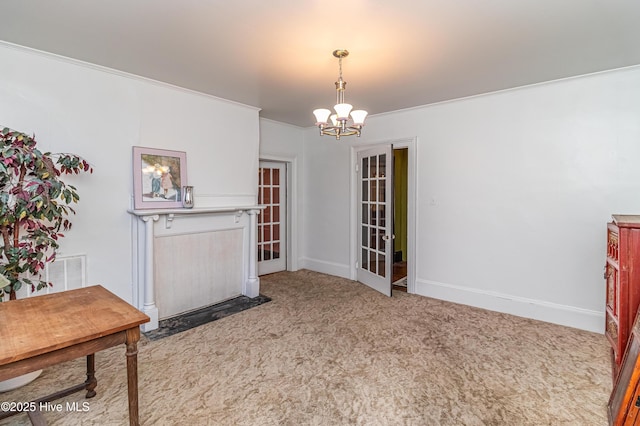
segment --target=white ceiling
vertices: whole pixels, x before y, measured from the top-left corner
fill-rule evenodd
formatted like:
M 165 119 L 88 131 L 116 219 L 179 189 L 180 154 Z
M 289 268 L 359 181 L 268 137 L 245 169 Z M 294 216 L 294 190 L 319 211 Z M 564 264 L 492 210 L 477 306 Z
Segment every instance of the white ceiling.
M 347 83 L 346 102 L 374 114 L 562 78 L 640 64 L 640 1 L 632 0 L 246 0 L 0 0 L 0 40 L 50 52 L 184 87 L 260 108 L 262 117 L 306 127 L 314 124 L 312 109 L 334 105 L 338 63 L 331 51 L 345 48 L 351 53 L 343 62 L 343 76 Z

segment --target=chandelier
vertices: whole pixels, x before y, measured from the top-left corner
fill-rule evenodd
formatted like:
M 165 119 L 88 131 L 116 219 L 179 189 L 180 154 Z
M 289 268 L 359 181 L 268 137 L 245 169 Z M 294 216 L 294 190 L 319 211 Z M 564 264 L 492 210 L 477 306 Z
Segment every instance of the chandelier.
M 339 79 L 335 82 L 336 90 L 336 105 L 334 106 L 335 114 L 331 115 L 330 109 L 317 109 L 313 111 L 316 118 L 316 126 L 318 126 L 320 131 L 320 135 L 335 136 L 337 140 L 342 136 L 360 135 L 366 117 L 368 112 L 364 110 L 352 110 L 353 106 L 344 102 L 344 94 L 346 83 L 342 77 L 342 59 L 350 53 L 346 50 L 334 50 L 333 55 L 339 60 Z M 332 125 L 329 125 L 329 118 Z

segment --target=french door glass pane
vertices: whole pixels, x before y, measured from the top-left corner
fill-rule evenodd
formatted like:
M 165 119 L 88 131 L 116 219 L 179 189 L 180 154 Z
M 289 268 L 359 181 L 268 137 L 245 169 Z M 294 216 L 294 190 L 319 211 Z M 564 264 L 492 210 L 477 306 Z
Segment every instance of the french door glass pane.
M 378 255 L 379 259 L 378 264 L 379 265 L 378 270 L 378 275 L 384 277 L 386 276 L 385 263 L 385 256 L 383 253 L 379 253 Z
M 362 246 L 366 248 L 367 246 L 368 248 L 368 227 L 366 226 L 362 226 Z
M 370 201 L 373 202 L 377 201 L 376 192 L 377 184 L 376 180 L 372 180 L 370 183 L 370 189 L 371 187 L 370 194 Z
M 378 177 L 382 177 L 382 178 L 386 177 L 386 154 L 381 154 L 379 157 L 379 166 Z
M 376 252 L 372 250 L 372 251 L 369 252 L 369 270 L 375 274 L 376 272 L 376 268 L 377 264 L 376 259 Z
M 377 248 L 376 239 L 376 228 L 371 228 L 370 231 L 370 243 L 371 241 L 370 247 L 371 249 L 375 249 Z

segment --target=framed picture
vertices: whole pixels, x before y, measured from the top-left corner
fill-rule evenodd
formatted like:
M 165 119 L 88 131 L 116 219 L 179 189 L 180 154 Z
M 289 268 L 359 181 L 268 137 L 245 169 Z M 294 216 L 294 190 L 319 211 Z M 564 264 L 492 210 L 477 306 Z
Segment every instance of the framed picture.
M 157 209 L 182 207 L 182 196 L 181 187 L 187 185 L 186 168 L 186 152 L 141 147 L 133 146 L 133 153 L 134 204 L 134 209 Z

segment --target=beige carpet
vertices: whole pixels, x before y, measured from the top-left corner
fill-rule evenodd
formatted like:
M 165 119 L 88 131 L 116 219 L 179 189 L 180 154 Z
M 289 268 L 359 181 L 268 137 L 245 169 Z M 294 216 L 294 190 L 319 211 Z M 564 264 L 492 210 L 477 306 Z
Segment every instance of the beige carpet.
M 304 270 L 293 273 L 278 273 L 261 278 L 261 292 L 272 298 L 271 302 L 158 341 L 143 340 L 139 347 L 140 417 L 142 425 L 533 425 L 606 425 L 606 406 L 611 387 L 608 345 L 602 335 L 468 307 L 399 292 L 389 299 L 355 282 Z M 89 401 L 87 412 L 44 413 L 50 425 L 128 425 L 124 347 L 111 349 L 97 354 L 98 395 L 87 401 L 80 392 L 58 402 Z M 82 359 L 47 369 L 36 382 L 13 392 L 0 394 L 0 401 L 23 401 L 83 380 L 84 364 Z M 0 425 L 29 423 L 24 415 L 1 421 Z

